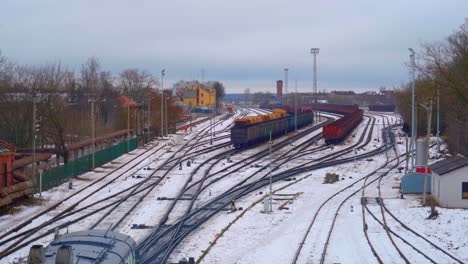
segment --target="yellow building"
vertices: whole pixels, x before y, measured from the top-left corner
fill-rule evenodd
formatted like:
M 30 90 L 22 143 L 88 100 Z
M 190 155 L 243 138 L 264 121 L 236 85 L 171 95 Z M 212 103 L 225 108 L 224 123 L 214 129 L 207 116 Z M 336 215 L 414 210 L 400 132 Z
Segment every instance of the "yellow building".
M 192 107 L 205 107 L 209 108 L 216 105 L 216 93 L 215 89 L 211 87 L 207 88 L 204 87 L 199 84 L 191 88 L 185 89 L 182 94 L 183 96 L 183 103 Z

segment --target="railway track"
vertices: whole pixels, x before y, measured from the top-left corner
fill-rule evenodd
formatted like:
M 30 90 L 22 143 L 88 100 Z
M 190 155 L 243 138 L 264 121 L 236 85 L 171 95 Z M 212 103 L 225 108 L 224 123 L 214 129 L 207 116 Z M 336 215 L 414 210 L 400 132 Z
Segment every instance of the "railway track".
M 401 156 L 399 156 L 394 144 L 393 152 L 394 152 L 396 158 L 389 162 L 389 158 L 387 155 L 387 166 L 391 166 L 386 172 L 381 174 L 376 182 L 378 192 L 378 196 L 376 199 L 379 210 L 381 215 L 380 219 L 374 211 L 369 207 L 367 203 L 362 203 L 362 214 L 365 234 L 369 245 L 374 255 L 379 263 L 385 263 L 382 258 L 369 238 L 368 231 L 369 222 L 366 222 L 366 213 L 384 230 L 393 247 L 398 253 L 402 261 L 406 263 L 412 263 L 422 261 L 426 261 L 432 263 L 440 263 L 442 262 L 447 263 L 455 261 L 457 263 L 463 263 L 462 261 L 440 247 L 430 241 L 402 223 L 395 215 L 391 213 L 385 205 L 382 193 L 382 181 L 387 174 L 403 162 L 399 160 Z M 430 256 L 428 250 L 419 248 L 408 240 L 397 233 L 393 228 L 389 226 L 387 218 L 389 216 L 397 222 L 412 234 L 426 242 L 434 249 L 439 258 L 437 260 Z M 396 243 L 394 237 L 401 241 L 403 246 L 404 244 L 406 249 L 412 249 L 424 258 L 424 260 L 420 259 L 414 260 L 406 254 L 404 252 L 403 248 Z M 365 190 L 370 186 L 369 185 L 364 184 L 362 191 L 362 199 L 365 199 Z M 391 162 L 396 162 L 392 166 Z
M 1 242 L 2 246 L 6 243 L 11 242 L 0 254 L 0 259 L 11 254 L 29 244 L 52 233 L 56 228 L 60 229 L 77 222 L 105 209 L 107 207 L 102 207 L 75 219 L 58 225 L 39 235 L 36 234 L 47 227 L 59 221 L 72 216 L 87 209 L 91 208 L 106 199 L 101 200 L 79 209 L 75 210 L 79 204 L 92 196 L 92 194 L 86 196 L 67 208 L 51 219 L 35 227 L 31 228 L 16 235 L 7 238 L 7 236 L 26 227 L 36 219 L 58 207 L 60 204 L 76 195 L 83 190 L 80 191 L 66 198 L 59 203 L 45 210 L 24 222 L 8 232 L 2 235 L 3 240 Z M 138 188 L 141 185 L 136 185 L 110 196 L 110 198 L 115 197 L 133 189 L 132 194 L 139 193 Z M 197 154 L 210 152 L 212 148 L 207 148 L 191 152 L 196 146 L 192 146 L 185 154 Z M 138 163 L 120 174 L 107 184 L 98 190 L 101 190 L 121 176 L 138 166 Z M 220 148 L 226 147 L 226 143 L 219 146 L 214 146 Z M 109 206 L 114 206 L 119 203 L 109 203 Z M 107 176 L 100 178 L 97 182 L 104 180 Z M 161 149 L 151 152 L 149 156 L 160 150 Z M 216 125 L 224 120 L 220 120 L 213 125 Z M 179 159 L 186 159 L 182 154 Z M 166 164 L 172 161 L 169 158 Z M 240 115 L 245 115 L 242 111 Z M 174 166 L 178 162 L 173 162 Z M 140 189 L 141 192 L 146 189 Z M 129 216 L 126 213 L 124 217 Z M 129 198 L 128 195 L 123 197 Z M 148 149 L 145 153 L 149 153 Z M 143 159 L 147 157 L 148 156 L 144 156 Z M 123 164 L 119 169 L 124 166 Z M 206 130 L 204 129 L 200 133 Z M 136 156 L 134 160 L 138 158 Z M 139 156 L 141 159 L 142 155 Z
M 362 188 L 362 187 L 357 190 L 350 189 L 355 186 L 360 182 L 363 181 L 375 174 L 378 170 L 383 168 L 383 166 L 349 185 L 332 195 L 328 198 L 319 206 L 306 230 L 305 234 L 299 244 L 298 248 L 295 253 L 293 259 L 291 263 L 297 263 L 301 254 L 303 248 L 319 215 L 325 207 L 329 203 L 333 200 L 341 197 L 351 190 L 351 194 L 345 196 L 334 213 L 331 213 L 334 215 L 327 236 L 323 249 L 320 255 L 319 263 L 324 263 L 328 246 L 336 221 L 338 214 L 345 202 L 349 200 L 353 196 L 359 192 Z M 377 151 L 372 152 L 382 153 L 388 149 L 387 143 Z M 325 231 L 323 230 L 317 230 L 320 231 Z
M 238 184 L 231 190 L 213 200 L 207 204 L 200 207 L 185 217 L 182 225 L 180 221 L 178 225 L 183 227 L 178 229 L 180 234 L 172 234 L 170 240 L 169 245 L 165 245 L 169 242 L 164 237 L 169 231 L 153 238 L 153 241 L 157 241 L 163 245 L 152 254 L 143 256 L 141 261 L 144 263 L 164 263 L 167 259 L 170 253 L 183 238 L 217 212 L 229 204 L 233 200 L 240 198 L 244 195 L 264 186 L 268 183 L 263 176 L 254 182 L 243 185 L 246 181 L 245 180 Z M 280 180 L 288 176 L 296 175 L 305 172 L 304 168 L 301 172 L 296 172 L 296 174 L 289 174 L 285 176 L 283 172 L 278 175 L 273 176 L 274 181 Z M 315 168 L 330 166 L 335 163 L 331 162 L 326 162 L 324 161 L 319 164 L 315 164 Z M 142 248 L 140 245 L 141 251 L 146 252 L 150 249 L 148 245 L 152 243 L 147 241 Z M 340 161 L 342 163 L 351 161 L 348 159 Z M 256 174 L 264 169 L 263 168 L 253 174 Z M 313 168 L 307 167 L 307 169 L 315 169 Z M 179 230 L 184 228 L 183 232 Z M 284 163 L 288 161 L 290 160 L 285 160 Z M 162 258 L 159 256 L 163 254 Z
M 141 262 L 163 263 L 168 257 L 173 248 L 177 245 L 180 240 L 178 234 L 185 232 L 187 228 L 185 224 L 191 217 L 189 213 L 194 204 L 194 202 L 200 193 L 205 190 L 212 184 L 218 181 L 229 174 L 228 172 L 212 181 L 206 185 L 202 185 L 205 180 L 227 170 L 235 167 L 237 171 L 241 167 L 247 166 L 267 155 L 268 151 L 267 149 L 257 153 L 251 157 L 243 159 L 235 164 L 233 164 L 222 170 L 210 175 L 205 174 L 203 178 L 200 180 L 187 187 L 186 191 L 198 187 L 188 209 L 178 223 L 172 226 L 166 226 L 158 230 L 159 234 L 156 232 L 151 236 L 150 236 L 142 243 L 138 247 L 139 252 L 146 252 L 153 246 L 152 243 L 157 242 L 159 246 L 158 254 L 145 258 L 143 255 Z M 272 147 L 276 150 L 275 151 L 289 144 L 289 140 L 285 140 Z M 317 129 L 321 126 L 310 129 L 308 129 L 301 134 L 293 136 L 293 139 L 297 139 L 311 132 L 309 130 Z M 240 184 L 245 183 L 245 180 L 241 183 Z M 240 166 L 236 165 L 243 164 Z
M 365 201 L 369 198 L 364 196 L 364 191 L 371 185 L 377 183 L 379 195 L 376 200 L 380 207 L 384 210 L 386 208 L 382 198 L 380 185 L 383 178 L 388 175 L 390 171 L 394 170 L 401 163 L 400 158 L 405 156 L 406 153 L 399 155 L 395 151 L 395 158 L 391 159 L 387 156 L 387 161 L 378 168 L 360 179 L 345 187 L 329 197 L 320 205 L 315 214 L 305 233 L 293 258 L 292 263 L 297 263 L 302 249 L 319 215 L 328 204 L 333 200 L 342 199 L 335 211 L 332 214 L 331 224 L 327 232 L 326 240 L 323 244 L 323 248 L 320 254 L 320 259 L 312 262 L 323 263 L 334 262 L 335 260 L 327 260 L 327 252 L 337 220 L 344 205 L 347 202 L 361 191 L 362 193 L 361 201 Z M 416 247 L 397 234 L 383 221 L 378 220 L 377 216 L 371 212 L 371 216 L 382 225 L 383 229 L 389 232 L 386 236 L 392 235 L 403 241 L 406 245 L 426 258 L 426 260 L 433 263 L 437 263 L 421 250 Z M 368 224 L 365 218 L 365 213 L 364 209 L 369 210 L 366 203 L 362 203 L 363 231 L 369 246 L 378 263 L 386 263 L 378 253 L 370 239 L 367 232 Z M 389 149 L 396 151 L 394 139 L 394 135 L 389 132 L 391 127 L 389 124 L 383 132 L 384 144 L 386 147 L 385 155 Z M 433 244 L 431 245 L 459 263 L 464 263 L 452 255 L 431 242 L 425 241 Z M 401 251 L 399 254 L 401 259 L 396 262 L 409 260 Z M 356 187 L 359 182 L 363 182 L 362 186 L 356 189 L 351 188 Z M 394 247 L 398 247 L 394 241 Z M 413 229 L 412 232 L 416 233 Z

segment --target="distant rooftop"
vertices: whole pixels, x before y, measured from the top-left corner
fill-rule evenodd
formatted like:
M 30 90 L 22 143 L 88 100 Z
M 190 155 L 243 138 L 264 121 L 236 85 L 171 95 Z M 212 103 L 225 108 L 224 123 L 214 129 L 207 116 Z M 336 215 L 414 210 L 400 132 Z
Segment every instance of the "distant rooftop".
M 438 175 L 442 175 L 447 173 L 458 169 L 463 167 L 468 166 L 468 158 L 459 156 L 455 156 L 455 157 L 448 158 L 435 163 L 429 166 L 430 167 L 432 171 L 436 172 Z

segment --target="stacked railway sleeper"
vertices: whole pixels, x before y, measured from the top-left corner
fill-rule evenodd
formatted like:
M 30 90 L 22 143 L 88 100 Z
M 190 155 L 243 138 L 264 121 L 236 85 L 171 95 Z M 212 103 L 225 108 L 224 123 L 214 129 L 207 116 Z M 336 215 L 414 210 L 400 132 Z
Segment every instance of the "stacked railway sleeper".
M 199 205 L 198 208 L 188 214 L 176 225 L 169 226 L 160 234 L 156 234 L 140 245 L 139 250 L 142 263 L 164 263 L 174 248 L 190 233 L 218 212 L 229 206 L 231 202 L 268 184 L 267 174 L 261 175 L 255 179 L 250 179 L 254 176 L 265 170 L 266 166 L 264 166 L 248 177 L 229 189 L 229 190 L 204 204 Z M 357 157 L 338 160 L 328 161 L 322 160 L 313 165 L 295 170 L 294 173 L 289 172 L 284 172 L 273 175 L 273 181 L 276 181 L 312 170 L 353 161 Z M 367 153 L 359 156 L 358 159 L 362 159 L 382 152 L 385 149 L 381 148 L 371 153 Z M 300 144 L 287 152 L 292 152 L 295 150 L 299 153 L 301 149 L 305 149 L 304 145 Z M 293 156 L 289 159 L 283 160 L 274 170 L 278 169 L 287 162 L 293 160 Z M 309 140 L 309 145 L 316 145 L 313 143 L 320 135 Z M 365 142 L 369 143 L 372 132 L 371 130 L 367 136 Z M 350 148 L 340 151 L 343 154 L 352 150 L 354 146 Z M 361 144 L 365 136 L 361 136 Z M 247 161 L 243 160 L 239 163 L 244 163 Z
M 102 177 L 91 184 L 64 199 L 60 202 L 28 219 L 6 232 L 0 235 L 0 243 L 4 246 L 0 254 L 0 258 L 7 256 L 50 234 L 54 233 L 58 229 L 64 228 L 96 214 L 108 210 L 104 216 L 109 216 L 117 206 L 131 197 L 140 194 L 140 201 L 144 195 L 161 181 L 155 180 L 150 176 L 144 179 L 140 182 L 130 187 L 115 193 L 97 201 L 91 201 L 97 192 L 101 191 L 120 177 L 133 173 L 143 168 L 148 168 L 152 166 L 151 161 L 142 165 L 141 161 L 153 155 L 160 150 L 163 146 L 159 148 L 147 150 L 142 154 L 134 158 L 135 164 L 131 163 L 125 164 L 118 168 L 119 172 L 126 168 L 125 170 L 117 175 L 110 173 Z M 227 147 L 223 143 L 209 148 L 195 149 L 196 143 L 182 153 L 180 151 L 173 152 L 171 156 L 156 169 L 152 174 L 166 166 L 172 164 L 173 167 L 188 159 L 188 155 L 197 155 L 209 152 L 216 148 L 221 149 Z M 71 199 L 87 189 L 91 189 L 99 183 L 109 177 L 109 181 L 105 184 L 91 190 L 91 192 L 72 204 L 72 205 L 61 210 L 55 216 L 40 223 L 37 223 L 38 219 L 43 219 L 45 215 L 55 210 L 60 209 L 59 206 L 64 202 Z M 129 210 L 120 215 L 120 219 L 111 229 L 116 229 L 119 225 L 131 212 L 136 206 L 129 206 Z M 209 126 L 206 127 L 197 134 L 207 133 Z M 215 125 L 227 120 L 222 118 L 215 123 Z M 246 112 L 242 112 L 237 116 L 245 116 Z M 100 221 L 93 227 L 99 227 Z M 190 139 L 184 146 L 190 144 Z M 199 137 L 196 141 L 201 141 Z M 98 207 L 103 204 L 104 206 Z

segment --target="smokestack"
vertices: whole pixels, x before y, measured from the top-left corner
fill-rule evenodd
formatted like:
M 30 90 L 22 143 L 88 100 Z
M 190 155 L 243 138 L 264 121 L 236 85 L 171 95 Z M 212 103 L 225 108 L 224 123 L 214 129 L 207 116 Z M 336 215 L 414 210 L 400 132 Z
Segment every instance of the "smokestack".
M 277 92 L 277 99 L 278 99 L 282 98 L 282 94 L 283 82 L 282 80 L 278 80 L 276 84 Z

